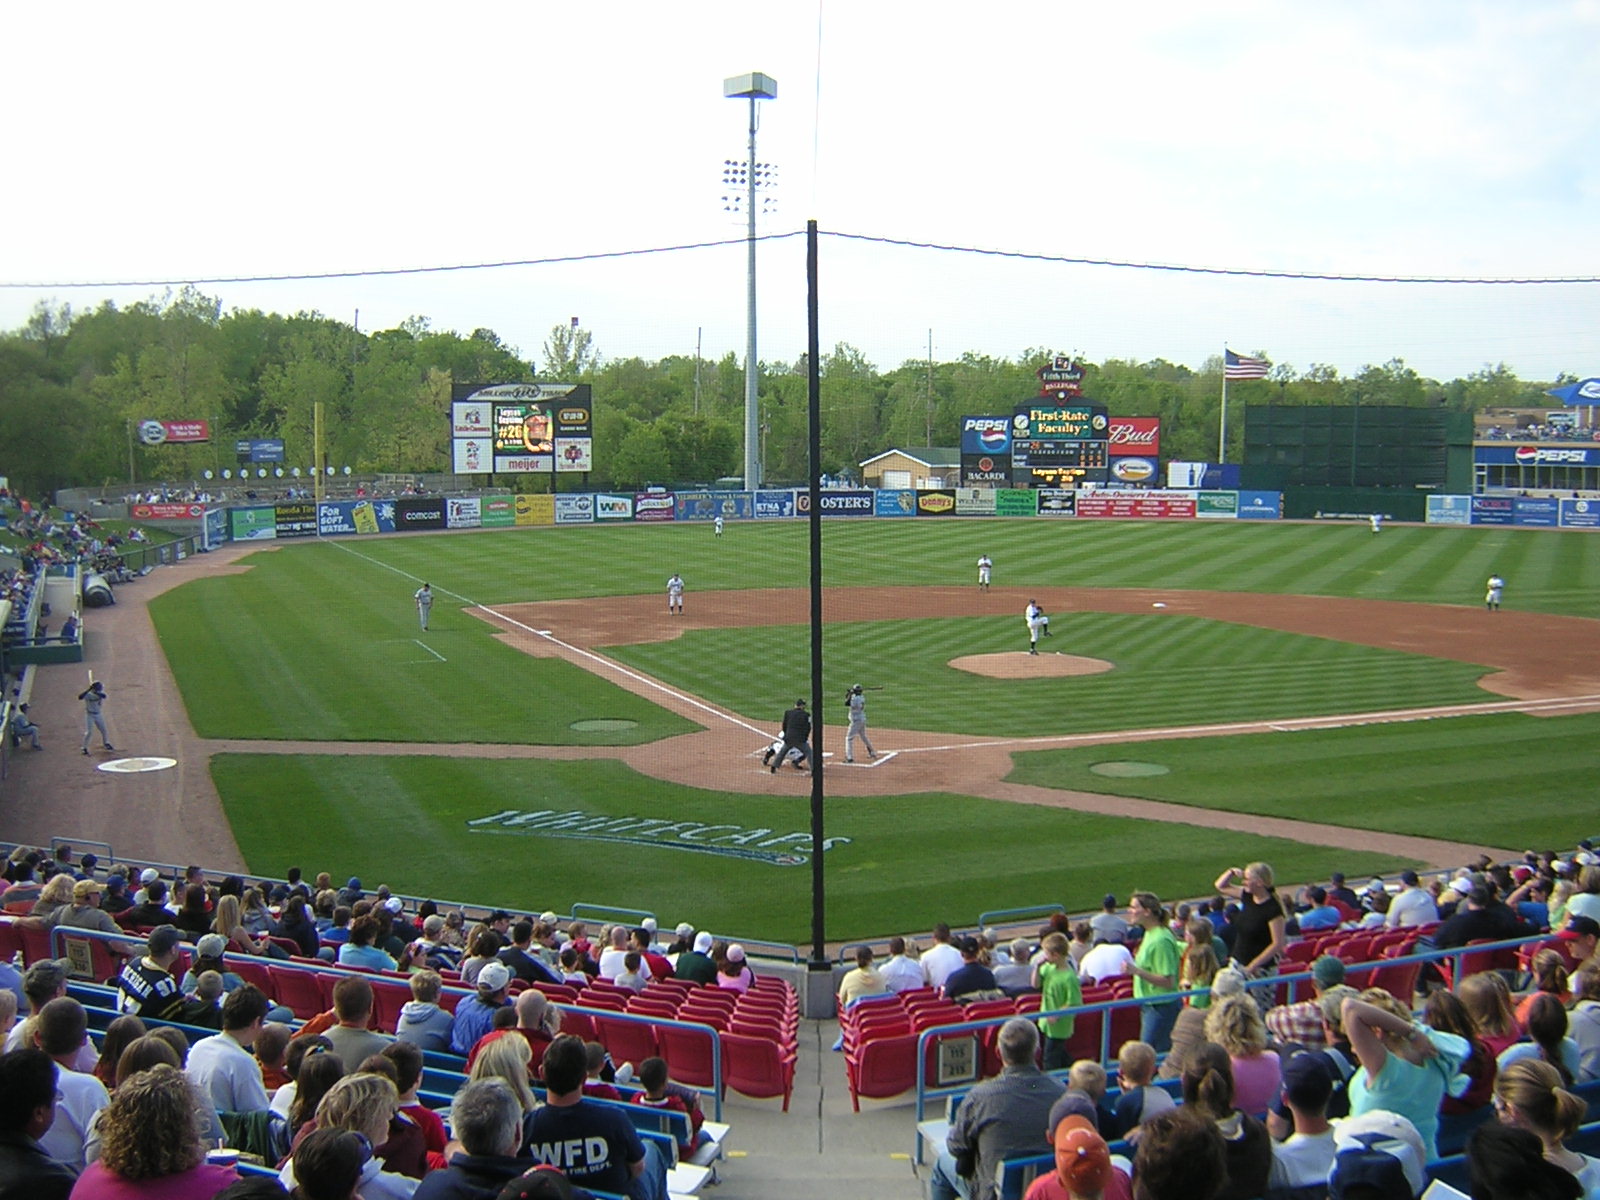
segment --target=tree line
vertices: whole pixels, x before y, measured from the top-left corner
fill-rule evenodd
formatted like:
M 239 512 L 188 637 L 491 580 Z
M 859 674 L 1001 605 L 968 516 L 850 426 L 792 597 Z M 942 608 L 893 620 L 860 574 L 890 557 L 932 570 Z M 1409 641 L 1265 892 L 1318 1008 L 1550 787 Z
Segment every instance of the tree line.
M 289 316 L 252 309 L 223 310 L 220 300 L 188 288 L 121 307 L 108 301 L 88 311 L 41 303 L 22 327 L 0 334 L 0 471 L 23 493 L 41 495 L 69 486 L 119 487 L 135 479 L 186 482 L 234 465 L 235 439 L 282 438 L 288 466 L 313 467 L 313 405 L 325 406 L 325 463 L 359 472 L 435 473 L 449 470 L 448 408 L 452 382 L 572 382 L 593 386 L 596 470 L 586 486 L 703 482 L 742 473 L 744 408 L 743 364 L 731 351 L 719 359 L 606 357 L 587 329 L 553 327 L 537 361 L 521 357 L 492 330 L 439 331 L 423 316 L 374 333 L 312 311 Z M 1007 359 L 971 352 L 947 362 L 908 361 L 884 370 L 842 342 L 820 362 L 823 472 L 859 474 L 859 462 L 892 447 L 955 446 L 964 415 L 1002 413 L 1038 394 L 1036 371 L 1057 352 L 1036 346 Z M 1245 403 L 1442 405 L 1463 412 L 1490 407 L 1549 407 L 1543 389 L 1575 377 L 1523 382 L 1501 363 L 1450 381 L 1427 379 L 1397 358 L 1346 377 L 1332 366 L 1275 364 L 1268 378 L 1229 384 L 1229 460 L 1238 461 Z M 1214 461 L 1221 390 L 1221 355 L 1195 368 L 1163 360 L 1085 362 L 1084 395 L 1118 415 L 1160 416 L 1163 458 Z M 806 478 L 807 361 L 760 363 L 759 395 L 765 479 L 778 484 Z M 133 425 L 147 419 L 211 421 L 211 443 L 144 447 L 132 443 Z

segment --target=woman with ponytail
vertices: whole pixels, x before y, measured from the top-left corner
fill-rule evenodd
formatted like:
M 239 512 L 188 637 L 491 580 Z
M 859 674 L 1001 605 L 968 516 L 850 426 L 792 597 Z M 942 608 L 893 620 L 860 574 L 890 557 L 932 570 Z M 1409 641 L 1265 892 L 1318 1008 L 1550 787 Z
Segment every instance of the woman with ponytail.
M 1565 1085 L 1570 1087 L 1576 1080 L 1579 1068 L 1579 1053 L 1577 1043 L 1568 1036 L 1568 1015 L 1561 1003 L 1553 994 L 1537 992 L 1528 1011 L 1528 1031 L 1531 1041 L 1518 1043 L 1501 1052 L 1497 1061 L 1501 1070 L 1518 1061 L 1537 1059 L 1547 1062 L 1559 1072 Z
M 1184 1105 L 1211 1120 L 1223 1137 L 1229 1182 L 1214 1200 L 1250 1200 L 1265 1193 L 1272 1162 L 1272 1143 L 1263 1123 L 1235 1107 L 1232 1067 L 1227 1050 L 1213 1042 L 1201 1042 L 1188 1057 L 1181 1077 Z
M 1568 1171 L 1582 1184 L 1587 1200 L 1600 1199 L 1600 1160 L 1567 1149 L 1563 1143 L 1577 1132 L 1587 1112 L 1586 1101 L 1565 1088 L 1560 1075 L 1552 1065 L 1540 1060 L 1527 1059 L 1510 1065 L 1500 1072 L 1495 1085 L 1495 1107 L 1501 1123 L 1529 1130 L 1541 1140 L 1545 1160 Z

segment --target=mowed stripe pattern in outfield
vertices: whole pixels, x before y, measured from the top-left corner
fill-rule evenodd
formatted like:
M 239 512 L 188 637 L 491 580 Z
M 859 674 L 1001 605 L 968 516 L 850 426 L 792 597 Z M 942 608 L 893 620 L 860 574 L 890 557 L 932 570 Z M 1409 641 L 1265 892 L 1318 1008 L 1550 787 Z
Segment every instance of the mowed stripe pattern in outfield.
M 824 580 L 826 587 L 974 585 L 979 554 L 994 558 L 996 587 L 1059 586 L 1138 587 L 1333 595 L 1470 605 L 1481 603 L 1486 579 L 1494 572 L 1506 578 L 1508 607 L 1600 618 L 1600 537 L 1586 533 L 1481 527 L 1390 526 L 1372 536 L 1364 523 L 1172 522 L 965 519 L 833 520 L 824 523 Z M 665 579 L 676 570 L 687 580 L 690 605 L 697 591 L 807 586 L 807 528 L 802 522 L 732 522 L 719 540 L 707 525 L 601 526 L 353 540 L 345 544 L 402 572 L 490 604 L 570 597 L 664 592 Z M 392 574 L 381 587 L 399 597 L 405 580 Z M 312 552 L 350 557 L 329 544 Z

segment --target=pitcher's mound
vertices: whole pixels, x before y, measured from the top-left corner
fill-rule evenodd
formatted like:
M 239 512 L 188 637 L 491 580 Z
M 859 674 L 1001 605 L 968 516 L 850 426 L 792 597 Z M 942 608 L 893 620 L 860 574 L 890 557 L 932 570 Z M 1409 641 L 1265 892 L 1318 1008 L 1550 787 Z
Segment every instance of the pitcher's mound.
M 1099 674 L 1113 669 L 1114 663 L 1096 658 L 1045 651 L 1033 655 L 1020 651 L 963 656 L 949 661 L 949 665 L 956 669 L 989 677 L 1006 679 L 1077 676 Z

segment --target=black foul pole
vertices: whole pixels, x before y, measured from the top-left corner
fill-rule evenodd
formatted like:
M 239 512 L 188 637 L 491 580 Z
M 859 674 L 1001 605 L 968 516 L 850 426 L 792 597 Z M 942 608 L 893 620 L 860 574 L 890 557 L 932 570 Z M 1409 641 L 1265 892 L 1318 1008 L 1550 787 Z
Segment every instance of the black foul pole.
M 820 368 L 818 309 L 818 232 L 816 220 L 807 221 L 808 343 L 808 447 L 811 681 L 813 724 L 811 796 L 812 874 L 812 970 L 828 968 L 825 941 L 824 822 L 823 686 L 822 555 L 820 491 Z

